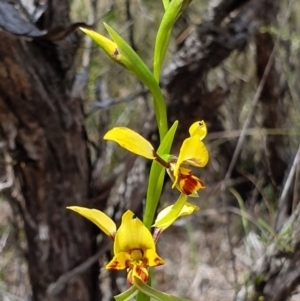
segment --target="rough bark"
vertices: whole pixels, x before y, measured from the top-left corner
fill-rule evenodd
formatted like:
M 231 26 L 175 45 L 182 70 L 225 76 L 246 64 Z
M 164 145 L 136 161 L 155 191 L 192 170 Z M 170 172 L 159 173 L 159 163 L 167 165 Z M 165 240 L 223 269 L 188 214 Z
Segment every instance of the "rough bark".
M 86 205 L 90 195 L 90 186 L 91 168 L 84 124 L 84 116 L 80 100 L 71 96 L 71 90 L 74 77 L 74 57 L 78 44 L 78 37 L 74 34 L 55 44 L 48 41 L 28 40 L 0 31 L 0 128 L 7 145 L 7 151 L 13 161 L 14 181 L 11 196 L 18 206 L 22 214 L 27 242 L 27 255 L 33 300 L 96 300 L 98 292 L 97 266 L 84 272 L 57 295 L 48 290 L 49 285 L 57 280 L 60 276 L 83 262 L 95 252 L 94 229 L 90 223 L 66 210 L 67 205 Z M 49 8 L 44 17 L 42 28 L 50 29 L 55 25 L 69 25 L 69 6 L 68 1 L 49 1 Z

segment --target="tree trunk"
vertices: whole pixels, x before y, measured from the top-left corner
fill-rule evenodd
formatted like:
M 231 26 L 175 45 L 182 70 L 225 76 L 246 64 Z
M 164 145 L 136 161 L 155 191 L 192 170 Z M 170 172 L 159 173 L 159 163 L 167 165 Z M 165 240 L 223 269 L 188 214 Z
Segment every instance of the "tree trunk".
M 84 116 L 80 100 L 71 96 L 72 83 L 75 76 L 73 62 L 79 39 L 74 33 L 63 41 L 55 43 L 44 41 L 27 41 L 23 38 L 16 37 L 6 32 L 0 31 L 0 128 L 7 143 L 7 151 L 12 160 L 14 179 L 11 196 L 17 204 L 22 214 L 27 242 L 27 253 L 30 279 L 32 287 L 33 300 L 96 300 L 98 289 L 98 266 L 81 274 L 58 295 L 48 286 L 65 273 L 84 261 L 95 252 L 94 227 L 88 222 L 67 210 L 65 206 L 74 205 L 88 206 L 91 167 L 84 124 Z M 56 25 L 65 25 L 69 23 L 69 1 L 51 1 L 46 21 L 48 29 Z

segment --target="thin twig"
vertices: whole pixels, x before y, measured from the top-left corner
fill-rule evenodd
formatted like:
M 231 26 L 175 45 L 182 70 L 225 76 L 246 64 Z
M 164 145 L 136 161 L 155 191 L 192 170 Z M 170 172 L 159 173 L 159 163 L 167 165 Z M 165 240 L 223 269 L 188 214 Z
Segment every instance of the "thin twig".
M 87 114 L 87 116 L 101 109 L 105 109 L 118 104 L 123 103 L 129 102 L 134 100 L 138 97 L 141 96 L 145 96 L 150 92 L 147 90 L 143 89 L 135 93 L 132 93 L 124 97 L 115 99 L 116 98 L 110 98 L 102 101 L 98 101 L 94 103 L 91 110 Z

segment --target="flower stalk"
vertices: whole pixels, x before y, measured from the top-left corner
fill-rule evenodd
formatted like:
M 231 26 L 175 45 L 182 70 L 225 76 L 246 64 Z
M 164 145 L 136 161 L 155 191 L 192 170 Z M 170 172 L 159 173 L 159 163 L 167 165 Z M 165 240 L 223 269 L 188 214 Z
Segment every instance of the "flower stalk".
M 105 134 L 104 139 L 114 141 L 124 148 L 140 156 L 153 161 L 150 171 L 143 222 L 135 217 L 133 212 L 128 210 L 123 214 L 121 223 L 118 228 L 114 221 L 103 212 L 96 209 L 92 209 L 75 206 L 67 207 L 88 219 L 96 225 L 107 235 L 112 239 L 114 256 L 106 266 L 106 269 L 117 270 L 127 269 L 127 279 L 131 287 L 125 292 L 115 297 L 116 301 L 122 301 L 129 300 L 136 295 L 137 301 L 147 301 L 151 298 L 163 301 L 171 300 L 178 301 L 186 301 L 186 300 L 154 290 L 149 283 L 149 268 L 164 265 L 164 260 L 156 253 L 156 244 L 162 232 L 172 225 L 179 217 L 191 214 L 200 208 L 188 202 L 188 196 L 194 197 L 198 196 L 198 190 L 203 189 L 206 185 L 196 176 L 188 166 L 203 167 L 207 164 L 209 157 L 208 152 L 202 140 L 206 135 L 207 130 L 204 121 L 193 122 L 189 130 L 189 136 L 183 141 L 178 155 L 171 154 L 171 149 L 178 124 L 178 120 L 168 129 L 166 105 L 162 91 L 159 86 L 159 81 L 163 63 L 168 47 L 171 35 L 172 27 L 185 8 L 190 4 L 191 0 L 161 0 L 165 11 L 157 33 L 154 50 L 153 65 L 153 74 L 140 57 L 120 35 L 108 25 L 103 23 L 111 38 L 110 39 L 92 30 L 85 28 L 80 28 L 83 32 L 92 38 L 112 60 L 126 69 L 139 79 L 149 90 L 153 97 L 154 107 L 160 142 L 157 151 L 153 148 L 152 144 L 136 132 L 124 127 L 113 128 Z M 154 223 L 153 222 L 160 198 L 166 171 L 172 180 L 172 187 L 180 190 L 180 196 L 174 204 L 167 207 L 159 213 Z M 154 228 L 153 236 L 150 231 L 152 226 Z

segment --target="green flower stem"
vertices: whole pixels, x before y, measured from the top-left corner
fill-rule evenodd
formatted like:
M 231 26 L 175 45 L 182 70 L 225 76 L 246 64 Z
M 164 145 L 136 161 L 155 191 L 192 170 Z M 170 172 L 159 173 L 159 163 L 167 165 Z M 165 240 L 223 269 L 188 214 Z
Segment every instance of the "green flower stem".
M 150 229 L 153 222 L 156 210 L 161 194 L 165 173 L 165 168 L 157 162 L 153 161 L 150 172 L 146 200 L 145 211 L 143 221 L 146 227 Z M 178 125 L 178 121 L 175 121 L 174 123 L 165 136 L 160 145 L 157 151 L 158 156 L 162 156 L 164 154 L 169 154 Z M 143 292 L 139 292 L 136 298 L 137 301 L 149 301 L 150 299 L 149 295 L 145 295 Z
M 170 2 L 170 0 L 162 0 L 164 8 L 164 10 L 166 10 Z
M 154 78 L 159 82 L 160 75 L 163 61 L 165 57 L 168 47 L 170 39 L 171 30 L 175 22 L 178 18 L 184 9 L 189 5 L 192 0 L 172 0 L 169 4 L 167 0 L 163 0 L 163 4 L 165 9 L 165 13 L 161 22 L 156 38 L 154 54 L 153 71 Z
M 140 80 L 144 83 L 153 95 L 154 103 L 154 107 L 160 138 L 161 141 L 167 132 L 168 130 L 166 109 L 165 100 L 163 96 L 162 92 L 158 84 L 153 75 L 149 69 L 135 51 L 127 44 L 123 38 L 108 25 L 104 23 L 104 27 L 105 26 L 113 41 L 94 31 L 86 28 L 81 28 L 81 30 L 93 39 L 105 52 L 111 59 L 131 72 Z
M 163 96 L 162 92 L 157 82 L 149 69 L 133 49 L 124 41 L 122 37 L 117 34 L 111 27 L 104 23 L 105 27 L 116 44 L 117 44 L 118 50 L 122 55 L 120 58 L 120 60 L 125 67 L 134 74 L 145 84 L 152 94 L 154 99 L 154 108 L 161 142 L 168 130 L 166 109 L 165 100 Z

